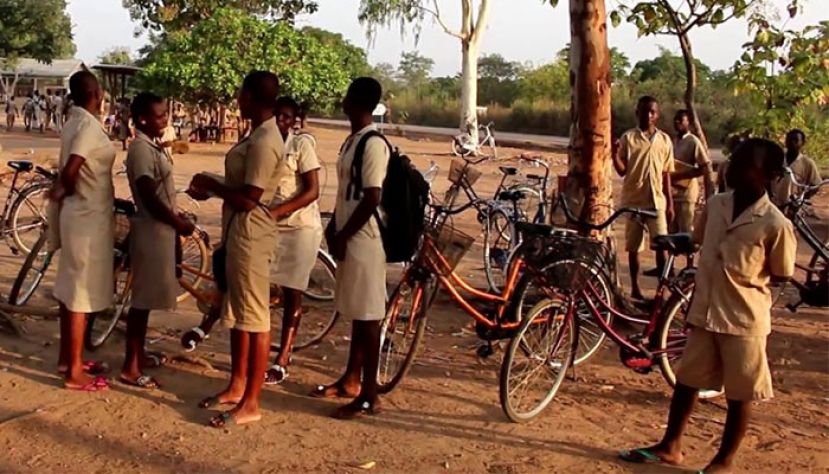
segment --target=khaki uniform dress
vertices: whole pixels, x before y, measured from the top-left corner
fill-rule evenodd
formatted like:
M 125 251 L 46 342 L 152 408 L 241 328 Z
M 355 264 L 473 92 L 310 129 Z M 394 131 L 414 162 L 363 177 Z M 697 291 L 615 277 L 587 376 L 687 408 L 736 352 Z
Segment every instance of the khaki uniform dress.
M 272 281 L 281 286 L 302 291 L 307 289 L 323 234 L 318 202 L 315 201 L 278 221 L 278 242 L 274 262 L 275 272 L 272 276 Z M 306 134 L 295 135 L 291 133 L 287 138 L 285 159 L 280 162 L 279 183 L 271 206 L 291 200 L 304 191 L 301 175 L 321 168 L 315 149 L 314 138 Z
M 336 276 L 335 306 L 339 313 L 354 320 L 369 321 L 382 320 L 385 315 L 386 281 L 386 259 L 377 219 L 373 216 L 347 243 L 345 260 L 337 263 Z M 343 146 L 337 163 L 338 187 L 335 214 L 336 230 L 340 231 L 346 224 L 361 200 L 346 194 L 351 180 L 351 168 L 356 147 L 362 136 L 370 130 L 376 130 L 375 125 L 369 125 L 347 139 Z M 381 187 L 386 175 L 390 153 L 387 144 L 379 137 L 372 137 L 366 144 L 362 166 L 362 183 L 364 189 Z
M 671 232 L 692 233 L 695 215 L 696 205 L 699 199 L 700 187 L 698 178 L 692 178 L 678 181 L 673 183 L 675 218 L 669 226 Z M 678 172 L 704 167 L 710 163 L 707 152 L 701 141 L 690 132 L 675 141 L 674 148 L 675 165 Z
M 622 206 L 657 209 L 657 219 L 646 219 L 645 224 L 651 237 L 667 234 L 666 209 L 666 198 L 663 191 L 663 173 L 670 173 L 674 171 L 673 143 L 669 135 L 659 130 L 649 139 L 641 129 L 635 128 L 625 133 L 621 138 L 618 152 L 622 158 L 628 162 L 622 190 Z M 626 223 L 626 250 L 631 252 L 644 250 L 644 228 L 638 220 L 628 219 Z
M 228 288 L 225 298 L 223 323 L 227 327 L 248 332 L 260 333 L 271 331 L 270 310 L 269 277 L 271 261 L 277 242 L 277 225 L 263 204 L 247 212 L 236 211 L 225 203 L 222 208 L 223 240 L 226 250 L 226 265 Z M 262 201 L 270 202 L 278 185 L 279 162 L 284 158 L 284 144 L 274 119 L 263 123 L 246 138 L 231 149 L 225 158 L 225 185 L 233 189 L 242 189 L 246 184 L 263 190 Z
M 797 241 L 791 222 L 777 209 L 765 195 L 733 219 L 734 197 L 732 191 L 713 196 L 701 215 L 694 232 L 695 241 L 702 243 L 694 297 L 688 315 L 688 322 L 692 329 L 677 372 L 677 382 L 699 389 L 717 390 L 724 386 L 728 400 L 747 401 L 772 397 L 772 382 L 766 355 L 766 340 L 770 330 L 772 298 L 769 285 L 771 276 L 788 277 L 794 274 Z
M 809 157 L 800 154 L 789 166 L 793 175 L 799 184 L 813 186 L 821 183 L 821 176 L 815 162 Z M 779 206 L 784 205 L 792 194 L 798 191 L 791 176 L 786 174 L 772 185 L 773 202 Z
M 141 177 L 148 177 L 155 183 L 156 195 L 162 203 L 174 210 L 176 209 L 176 193 L 173 175 L 173 164 L 162 147 L 142 132 L 137 131 L 135 140 L 130 145 L 126 161 L 127 174 L 131 192 L 138 211 L 131 220 L 130 239 L 130 254 L 133 273 L 132 294 L 132 307 L 144 310 L 175 309 L 179 286 L 176 276 L 176 257 L 175 252 L 177 233 L 173 227 L 154 218 L 149 212 L 138 191 L 137 182 Z
M 114 190 L 112 176 L 112 169 L 116 153 L 99 120 L 82 107 L 73 107 L 61 135 L 61 146 L 59 167 L 62 171 L 72 154 L 84 157 L 74 194 L 64 199 L 58 213 L 58 232 L 61 250 L 54 290 L 55 297 L 71 311 L 86 313 L 102 311 L 111 306 L 114 292 L 113 265 L 114 233 Z

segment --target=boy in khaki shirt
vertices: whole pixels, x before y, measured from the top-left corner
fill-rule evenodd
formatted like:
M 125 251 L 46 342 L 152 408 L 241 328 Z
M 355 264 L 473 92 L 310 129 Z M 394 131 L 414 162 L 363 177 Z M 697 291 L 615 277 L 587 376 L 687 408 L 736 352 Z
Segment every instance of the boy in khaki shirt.
M 802 149 L 805 145 L 806 141 L 806 137 L 804 132 L 798 129 L 793 129 L 787 133 L 785 141 L 786 147 L 786 166 L 790 168 L 793 176 L 799 184 L 813 186 L 819 184 L 821 180 L 820 174 L 816 164 L 812 159 L 802 154 Z M 791 175 L 785 175 L 773 183 L 771 189 L 773 202 L 779 206 L 785 205 L 792 194 L 796 191 L 793 179 Z
M 704 469 L 705 473 L 728 472 L 747 429 L 752 401 L 772 398 L 772 383 L 766 355 L 766 340 L 770 330 L 771 295 L 769 283 L 788 280 L 793 275 L 797 241 L 791 223 L 770 201 L 766 193 L 767 185 L 783 173 L 783 150 L 777 145 L 764 139 L 750 139 L 739 146 L 732 157 L 727 179 L 734 191 L 717 195 L 710 200 L 695 229 L 695 239 L 702 244 L 700 264 L 696 279 L 696 287 L 687 322 L 691 329 L 677 374 L 677 382 L 671 404 L 667 430 L 661 442 L 653 446 L 620 452 L 621 458 L 629 462 L 679 464 L 683 461 L 681 438 L 701 389 L 718 390 L 724 386 L 728 411 L 719 452 Z
M 638 100 L 636 112 L 638 127 L 627 131 L 620 139 L 618 150 L 614 157 L 614 166 L 620 176 L 624 177 L 622 193 L 622 206 L 656 209 L 658 218 L 648 220 L 644 223 L 651 239 L 659 235 L 667 234 L 667 223 L 673 220 L 674 214 L 670 175 L 674 170 L 673 144 L 670 136 L 656 127 L 660 115 L 658 103 L 654 97 L 644 96 Z M 640 265 L 639 253 L 644 247 L 644 226 L 640 221 L 629 219 L 626 224 L 626 248 L 628 252 L 632 291 L 632 298 L 643 300 L 638 278 Z M 665 261 L 665 252 L 656 252 L 657 270 L 647 273 L 651 275 L 660 273 Z
M 674 144 L 674 155 L 677 171 L 671 175 L 674 195 L 675 219 L 669 223 L 669 228 L 672 233 L 691 233 L 693 229 L 693 223 L 697 202 L 699 198 L 699 177 L 704 176 L 706 197 L 711 196 L 714 191 L 711 164 L 707 151 L 701 141 L 695 135 L 690 132 L 690 112 L 686 110 L 680 110 L 675 114 L 674 125 L 677 134 Z

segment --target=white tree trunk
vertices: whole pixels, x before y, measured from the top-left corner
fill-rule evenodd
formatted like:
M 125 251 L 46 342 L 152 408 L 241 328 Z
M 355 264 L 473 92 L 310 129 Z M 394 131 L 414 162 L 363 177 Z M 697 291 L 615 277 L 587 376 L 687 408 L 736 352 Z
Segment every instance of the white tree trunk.
M 470 143 L 478 143 L 477 100 L 478 60 L 478 45 L 464 41 L 462 44 L 462 73 L 460 127 L 462 131 L 470 131 Z

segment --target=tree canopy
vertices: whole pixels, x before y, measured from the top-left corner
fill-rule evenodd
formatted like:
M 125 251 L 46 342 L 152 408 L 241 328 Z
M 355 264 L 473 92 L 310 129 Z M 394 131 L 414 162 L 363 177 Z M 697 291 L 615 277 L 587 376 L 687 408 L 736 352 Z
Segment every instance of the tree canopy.
M 285 22 L 269 22 L 238 9 L 220 8 L 209 18 L 201 21 L 189 32 L 170 32 L 159 40 L 154 51 L 149 55 L 139 79 L 160 93 L 189 101 L 213 104 L 226 104 L 232 101 L 245 75 L 252 70 L 261 69 L 273 71 L 280 77 L 283 94 L 290 94 L 299 100 L 323 107 L 338 102 L 348 85 L 350 77 L 336 49 L 322 43 L 312 35 L 304 34 Z
M 298 14 L 305 13 L 314 13 L 318 8 L 317 2 L 312 0 L 163 0 L 123 0 L 124 7 L 128 9 L 133 20 L 140 22 L 143 28 L 155 31 L 179 31 L 191 28 L 201 21 L 209 18 L 222 8 L 235 8 L 256 15 L 260 15 L 285 20 L 291 23 Z
M 122 65 L 131 65 L 135 62 L 129 47 L 112 47 L 102 53 L 98 58 L 99 64 Z
M 46 63 L 56 59 L 72 57 L 75 53 L 70 16 L 66 12 L 66 0 L 0 0 L 0 58 L 6 61 L 12 61 L 20 57 L 30 57 Z

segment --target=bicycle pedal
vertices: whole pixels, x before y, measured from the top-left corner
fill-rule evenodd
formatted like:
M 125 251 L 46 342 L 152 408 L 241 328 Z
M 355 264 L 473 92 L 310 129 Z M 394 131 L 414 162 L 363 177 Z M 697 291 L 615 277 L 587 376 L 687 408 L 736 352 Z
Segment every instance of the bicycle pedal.
M 624 365 L 629 368 L 641 373 L 646 373 L 650 371 L 653 365 L 653 361 L 651 359 L 643 357 L 632 357 L 624 360 Z

